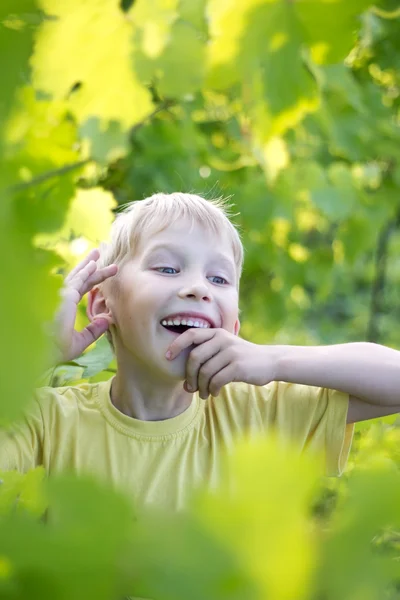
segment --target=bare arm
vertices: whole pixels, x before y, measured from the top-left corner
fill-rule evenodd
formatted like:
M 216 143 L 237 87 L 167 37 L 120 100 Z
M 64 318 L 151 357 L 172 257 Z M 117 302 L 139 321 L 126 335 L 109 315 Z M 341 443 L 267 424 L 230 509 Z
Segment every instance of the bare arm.
M 276 346 L 277 355 L 276 368 L 276 380 L 322 387 L 342 391 L 350 395 L 350 403 L 348 417 L 348 423 L 352 422 L 374 418 L 400 412 L 400 352 L 380 345 L 364 342 L 337 345 L 316 347 L 284 346 Z

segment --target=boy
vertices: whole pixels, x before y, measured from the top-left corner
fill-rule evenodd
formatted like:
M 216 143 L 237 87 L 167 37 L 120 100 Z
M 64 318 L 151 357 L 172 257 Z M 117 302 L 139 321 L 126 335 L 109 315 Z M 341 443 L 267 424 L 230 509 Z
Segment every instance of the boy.
M 374 344 L 360 343 L 321 347 L 304 347 L 257 345 L 239 338 L 238 290 L 244 252 L 237 231 L 230 222 L 221 202 L 211 202 L 194 195 L 176 193 L 168 195 L 158 194 L 139 202 L 131 203 L 113 224 L 110 245 L 94 251 L 67 276 L 58 319 L 58 341 L 63 361 L 73 359 L 106 331 L 114 350 L 118 367 L 116 376 L 106 382 L 59 388 L 43 388 L 37 391 L 34 404 L 14 435 L 5 437 L 0 445 L 0 469 L 26 470 L 42 463 L 49 474 L 67 469 L 95 474 L 129 493 L 136 506 L 151 504 L 174 510 L 184 508 L 192 489 L 199 485 L 216 486 L 222 473 L 223 456 L 240 436 L 266 435 L 274 428 L 282 438 L 290 437 L 300 449 L 324 453 L 327 474 L 338 474 L 344 469 L 351 442 L 353 422 L 400 412 L 400 352 Z M 77 306 L 84 293 L 88 293 L 88 315 L 92 323 L 82 332 L 73 331 Z

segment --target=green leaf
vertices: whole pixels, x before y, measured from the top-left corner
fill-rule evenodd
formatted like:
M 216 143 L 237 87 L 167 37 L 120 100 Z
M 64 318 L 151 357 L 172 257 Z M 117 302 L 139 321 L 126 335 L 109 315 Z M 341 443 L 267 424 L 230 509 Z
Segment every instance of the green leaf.
M 32 87 L 20 88 L 17 95 L 15 105 L 4 128 L 5 156 L 2 172 L 3 185 L 15 190 L 13 201 L 15 214 L 21 229 L 33 234 L 39 231 L 53 231 L 60 227 L 71 199 L 74 193 L 75 179 L 79 171 L 79 154 L 76 149 L 77 137 L 76 127 L 67 112 L 67 107 L 64 102 L 43 100 L 38 99 Z
M 39 467 L 24 474 L 13 471 L 0 473 L 0 516 L 4 516 L 14 510 L 20 513 L 27 512 L 30 514 L 41 517 L 45 511 L 47 504 L 45 496 L 43 483 L 45 478 L 45 472 L 43 467 Z
M 17 588 L 19 597 L 28 596 L 33 600 L 73 598 L 77 600 L 108 600 L 113 597 L 123 597 L 126 593 L 127 573 L 132 570 L 134 558 L 129 552 L 128 538 L 134 516 L 128 500 L 105 486 L 82 477 L 79 482 L 73 477 L 53 478 L 46 484 L 46 498 L 49 503 L 45 525 L 27 514 L 16 514 L 0 520 L 0 557 L 8 566 L 12 584 L 12 598 Z M 5 594 L 5 585 L 10 582 L 0 577 L 0 594 Z
M 77 129 L 68 112 L 68 104 L 64 101 L 51 100 L 40 98 L 32 86 L 25 86 L 18 91 L 13 109 L 6 124 L 4 134 L 7 145 L 7 158 L 18 162 L 19 169 L 30 170 L 31 176 L 35 176 L 52 167 L 61 167 L 75 162 L 81 157 L 76 149 L 78 140 Z M 29 179 L 25 175 L 25 180 Z
M 62 224 L 72 198 L 75 192 L 75 175 L 71 172 L 60 176 L 52 177 L 37 185 L 24 187 L 14 195 L 14 201 L 13 205 L 15 220 L 21 230 L 32 236 L 39 232 L 55 232 Z
M 229 548 L 223 546 L 214 534 L 200 524 L 195 516 L 184 514 L 168 514 L 148 509 L 135 524 L 132 549 L 135 557 L 135 567 L 132 574 L 131 593 L 140 598 L 161 598 L 165 600 L 202 600 L 206 598 L 222 600 L 256 600 L 260 598 L 257 587 L 244 567 L 237 559 Z
M 312 199 L 316 205 L 329 219 L 336 220 L 342 220 L 351 215 L 354 210 L 357 200 L 357 196 L 353 184 L 352 176 L 348 167 L 343 163 L 333 163 L 330 167 L 327 174 L 330 182 L 326 181 L 326 183 L 310 190 Z
M 177 21 L 171 29 L 171 42 L 167 47 L 157 63 L 157 68 L 161 70 L 159 89 L 162 95 L 169 97 L 180 97 L 190 93 L 195 92 L 200 89 L 203 83 L 205 71 L 205 46 L 204 42 L 190 24 L 183 21 Z
M 98 0 L 89 0 L 83 3 L 78 0 L 74 0 L 66 4 L 53 0 L 41 0 L 41 5 L 46 13 L 52 17 L 43 24 L 39 32 L 32 61 L 35 85 L 40 89 L 51 94 L 57 99 L 68 99 L 68 104 L 80 125 L 84 125 L 88 119 L 99 118 L 106 133 L 111 121 L 117 121 L 124 131 L 141 121 L 151 112 L 152 106 L 150 95 L 147 89 L 140 83 L 131 67 L 132 37 L 133 29 L 130 21 L 114 0 L 104 0 L 99 11 Z
M 84 189 L 77 188 L 75 196 L 72 201 L 64 222 L 62 229 L 57 234 L 58 237 L 68 239 L 72 236 L 77 237 L 83 236 L 89 240 L 97 243 L 108 239 L 110 231 L 111 225 L 114 219 L 114 213 L 111 211 L 116 208 L 117 204 L 113 194 L 97 186 L 96 188 Z
M 110 345 L 106 337 L 103 336 L 97 341 L 94 349 L 82 355 L 73 361 L 77 365 L 84 367 L 83 378 L 88 378 L 107 368 L 114 358 Z
M 316 109 L 318 105 L 318 96 L 315 83 L 305 66 L 302 54 L 302 47 L 305 40 L 305 34 L 295 11 L 295 4 L 276 0 L 262 5 L 256 0 L 238 5 L 233 12 L 227 3 L 215 0 L 210 3 L 211 24 L 210 29 L 212 37 L 209 49 L 209 76 L 207 81 L 209 85 L 218 89 L 224 89 L 236 83 L 241 84 L 244 105 L 248 107 L 252 116 L 256 136 L 264 141 L 274 136 L 278 136 L 298 123 L 307 113 Z M 290 79 L 285 73 L 290 64 Z
M 195 92 L 200 89 L 203 83 L 205 72 L 205 36 L 206 30 L 205 6 L 204 1 L 191 3 L 185 1 L 180 3 L 176 0 L 159 0 L 156 7 L 142 1 L 136 2 L 132 12 L 136 22 L 135 41 L 135 50 L 133 64 L 140 78 L 156 86 L 159 93 L 163 96 L 170 98 L 178 98 L 187 94 Z
M 208 33 L 207 20 L 207 0 L 197 0 L 194 2 L 191 0 L 180 0 L 179 5 L 179 15 L 182 20 L 192 25 L 199 32 L 205 35 Z
M 72 364 L 66 364 L 58 365 L 54 368 L 47 374 L 47 380 L 40 385 L 48 385 L 52 387 L 60 387 L 72 385 L 76 385 L 77 382 L 81 382 L 83 378 L 83 373 L 84 369 L 74 363 Z
M 83 139 L 85 139 L 87 152 L 88 156 L 100 163 L 105 164 L 113 162 L 126 155 L 129 149 L 129 140 L 125 130 L 121 126 L 120 122 L 114 121 L 109 121 L 105 127 L 100 119 L 94 117 L 88 119 L 80 126 L 79 131 Z
M 340 598 L 347 600 L 365 594 L 366 589 L 371 598 L 384 597 L 389 577 L 398 577 L 398 567 L 390 556 L 379 555 L 371 546 L 371 540 L 385 527 L 400 526 L 400 481 L 393 464 L 392 469 L 377 468 L 355 474 L 350 481 L 348 501 L 344 511 L 335 518 L 334 526 L 323 549 L 321 569 L 318 575 L 319 593 L 329 600 Z M 340 572 L 340 577 L 332 575 Z
M 305 516 L 318 471 L 318 463 L 311 453 L 307 457 L 299 455 L 292 443 L 279 441 L 273 436 L 266 440 L 261 437 L 236 443 L 235 451 L 224 465 L 224 475 L 218 490 L 211 493 L 204 492 L 198 496 L 196 505 L 199 521 L 213 533 L 224 547 L 229 549 L 238 560 L 245 572 L 250 573 L 259 590 L 260 597 L 286 600 L 308 598 L 308 587 L 312 577 L 316 549 L 306 522 Z M 286 566 L 283 571 L 279 566 L 284 562 Z M 297 490 L 294 496 L 289 492 L 293 489 Z M 292 574 L 290 578 L 285 575 L 288 571 Z
M 0 297 L 0 312 L 2 316 L 2 342 L 0 349 L 1 376 L 0 381 L 0 421 L 9 422 L 21 416 L 21 412 L 31 396 L 36 380 L 48 365 L 51 345 L 44 331 L 44 323 L 52 322 L 58 302 L 58 293 L 59 285 L 56 279 L 51 277 L 50 273 L 61 261 L 53 254 L 33 248 L 30 241 L 16 225 L 16 220 L 3 214 L 7 205 L 3 200 L 0 222 L 0 254 L 7 259 L 2 262 L 2 275 L 4 283 Z
M 357 17 L 375 3 L 370 0 L 353 0 L 349 2 L 345 0 L 305 0 L 294 3 L 294 9 L 307 34 L 306 42 L 310 49 L 313 60 L 318 64 L 335 63 L 344 59 L 350 51 L 354 42 L 354 31 L 357 26 Z
M 30 74 L 29 60 L 33 46 L 33 40 L 36 29 L 41 20 L 41 13 L 36 0 L 2 0 L 0 7 L 0 70 L 2 74 L 0 104 L 0 125 L 4 120 L 13 106 L 15 93 L 18 87 L 25 85 L 29 78 Z

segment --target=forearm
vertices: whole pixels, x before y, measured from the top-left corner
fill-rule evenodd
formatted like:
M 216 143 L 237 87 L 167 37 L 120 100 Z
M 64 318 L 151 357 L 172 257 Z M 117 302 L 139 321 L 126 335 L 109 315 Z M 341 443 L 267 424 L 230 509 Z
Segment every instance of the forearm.
M 276 380 L 339 390 L 361 399 L 371 404 L 389 406 L 400 404 L 400 352 L 380 345 L 364 342 L 337 345 L 313 347 L 291 346 L 277 346 L 273 347 L 276 354 Z

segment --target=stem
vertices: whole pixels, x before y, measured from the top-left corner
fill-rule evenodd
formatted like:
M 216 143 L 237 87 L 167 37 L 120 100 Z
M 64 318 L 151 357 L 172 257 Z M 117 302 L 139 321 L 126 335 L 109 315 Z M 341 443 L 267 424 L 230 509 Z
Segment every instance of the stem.
M 54 170 L 42 174 L 28 181 L 12 186 L 6 190 L 9 193 L 14 193 L 22 191 L 34 185 L 36 185 L 48 180 L 49 179 L 63 175 L 71 171 L 79 168 L 85 165 L 94 159 L 89 158 L 84 160 L 76 162 Z
M 95 160 L 91 158 L 88 158 L 42 174 L 26 182 L 17 184 L 6 189 L 6 193 L 17 193 L 30 187 L 44 182 L 55 177 L 61 176 L 71 171 L 79 168 Z M 173 105 L 174 101 L 165 101 L 148 115 L 140 122 L 131 128 L 130 133 L 131 138 L 136 132 L 147 120 L 152 118 L 161 111 Z
M 386 273 L 389 243 L 391 235 L 400 222 L 400 213 L 394 218 L 389 220 L 383 227 L 378 237 L 378 241 L 375 262 L 375 278 L 372 285 L 370 309 L 370 316 L 367 331 L 367 340 L 370 342 L 379 343 L 380 339 L 379 322 L 383 307 L 385 286 L 386 284 Z
M 156 108 L 150 113 L 141 121 L 132 127 L 130 131 L 130 139 L 132 139 L 135 133 L 150 119 L 151 119 L 160 112 L 168 108 L 169 108 L 175 104 L 175 102 L 171 100 L 167 100 L 163 102 Z
M 389 19 L 394 19 L 400 17 L 400 7 L 392 11 L 387 11 L 378 7 L 374 6 L 371 9 L 372 12 L 378 16 L 382 18 Z

